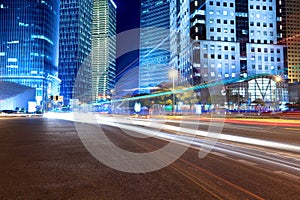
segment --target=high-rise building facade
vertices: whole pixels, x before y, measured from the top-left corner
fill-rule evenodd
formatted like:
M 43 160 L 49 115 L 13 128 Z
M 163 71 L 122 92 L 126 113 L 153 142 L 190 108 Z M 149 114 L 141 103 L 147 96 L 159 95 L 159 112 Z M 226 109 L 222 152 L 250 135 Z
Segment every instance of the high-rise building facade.
M 93 0 L 60 0 L 60 32 L 59 55 L 59 77 L 62 81 L 60 90 L 61 94 L 64 98 L 64 104 L 69 105 L 71 99 L 75 99 L 79 98 L 81 101 L 85 101 L 77 94 L 82 94 L 86 97 L 91 85 L 90 78 L 91 57 L 92 33 L 92 22 Z M 76 84 L 76 95 L 74 90 Z
M 91 68 L 92 75 L 91 79 L 92 99 L 95 102 L 105 100 L 110 98 L 112 91 L 115 85 L 116 63 L 115 61 L 116 57 L 116 11 L 117 7 L 113 0 L 94 0 L 93 11 L 92 38 L 92 70 Z
M 36 100 L 38 105 L 46 106 L 46 101 L 49 95 L 58 95 L 60 82 L 57 71 L 58 63 L 59 9 L 59 0 L 30 0 L 26 1 L 22 0 L 1 0 L 0 5 L 0 64 L 0 81 L 14 82 L 23 85 L 32 87 L 36 89 Z
M 142 0 L 141 3 L 140 41 L 140 51 L 139 74 L 139 84 L 140 92 L 147 92 L 149 88 L 154 87 L 163 82 L 167 82 L 168 81 L 170 66 L 169 68 L 170 54 L 170 0 Z
M 278 14 L 276 11 L 276 1 L 258 1 L 254 2 L 250 0 L 248 4 L 249 8 L 248 14 L 249 16 L 249 43 L 246 44 L 247 60 L 247 74 L 249 75 L 263 73 L 268 73 L 276 75 L 282 75 L 284 78 L 285 58 L 285 46 L 278 43 L 278 39 L 282 38 L 277 30 L 277 21 L 280 21 Z
M 176 4 L 177 11 L 177 15 L 172 14 L 171 24 L 176 24 L 177 41 L 172 41 L 176 44 L 170 44 L 174 50 L 177 46 L 179 58 L 177 58 L 177 67 L 182 80 L 188 82 L 193 85 L 201 83 L 222 80 L 230 80 L 262 74 L 268 74 L 271 76 L 279 76 L 283 79 L 287 79 L 286 66 L 286 46 L 280 42 L 283 37 L 281 33 L 280 26 L 282 19 L 278 3 L 281 1 L 267 0 L 243 0 L 239 1 L 231 0 L 226 1 L 214 0 L 208 0 L 182 1 L 172 0 Z M 277 84 L 273 79 L 270 83 L 267 79 L 254 87 L 259 89 L 251 89 L 252 82 L 249 82 L 248 89 L 255 93 L 254 98 L 260 97 L 269 100 L 274 99 L 273 89 Z M 265 89 L 268 89 L 268 96 L 265 95 Z M 287 96 L 286 93 L 281 96 Z
M 298 1 L 290 0 L 283 0 L 277 1 L 278 7 L 277 11 L 281 13 L 282 22 L 279 27 L 283 35 L 282 43 L 287 45 L 287 57 L 288 75 L 288 79 L 289 83 L 300 83 L 300 22 L 299 24 L 300 18 L 300 5 Z
M 176 46 L 183 46 L 182 43 L 186 44 L 190 38 L 194 46 L 189 46 L 200 55 L 199 59 L 192 56 L 194 68 L 190 70 L 197 74 L 200 74 L 204 78 L 212 80 L 218 78 L 232 78 L 263 73 L 270 73 L 275 75 L 284 74 L 284 56 L 285 46 L 277 43 L 278 38 L 282 37 L 277 31 L 277 26 L 279 17 L 276 11 L 276 1 L 252 1 L 248 0 L 236 2 L 232 0 L 226 2 L 222 2 L 217 0 L 199 1 L 187 2 L 180 3 L 180 8 L 183 12 L 179 11 L 177 17 L 172 21 L 178 21 L 177 26 L 180 39 Z M 179 61 L 179 68 L 184 71 L 187 71 Z M 186 18 L 181 16 L 185 13 Z M 185 33 L 188 28 L 189 33 Z M 181 53 L 184 48 L 180 48 Z M 189 75 L 196 76 L 194 74 Z

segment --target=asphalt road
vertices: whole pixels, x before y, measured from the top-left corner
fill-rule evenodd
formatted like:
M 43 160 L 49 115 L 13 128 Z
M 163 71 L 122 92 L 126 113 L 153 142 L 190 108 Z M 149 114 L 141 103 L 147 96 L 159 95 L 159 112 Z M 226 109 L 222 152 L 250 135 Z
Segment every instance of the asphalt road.
M 118 171 L 103 164 L 92 156 L 83 145 L 77 133 L 73 122 L 61 120 L 41 118 L 14 118 L 10 119 L 2 118 L 0 122 L 0 199 L 198 199 L 300 199 L 300 185 L 299 162 L 294 153 L 273 151 L 272 155 L 268 152 L 257 149 L 252 150 L 249 146 L 238 147 L 231 144 L 218 143 L 218 150 L 213 151 L 204 158 L 199 158 L 197 145 L 189 149 L 177 160 L 167 167 L 153 172 L 136 174 Z M 168 142 L 154 138 L 137 138 L 126 134 L 117 127 L 102 125 L 103 130 L 109 139 L 120 148 L 130 152 L 143 153 L 153 151 L 165 146 Z M 277 128 L 274 132 L 278 141 L 290 137 L 287 141 L 296 144 L 299 137 L 297 132 L 287 129 L 289 134 L 283 138 Z M 235 130 L 238 134 L 257 135 L 254 130 L 247 131 L 231 127 L 231 131 L 227 129 L 227 133 Z M 269 133 L 260 133 L 264 139 Z M 161 161 L 159 157 L 154 162 Z M 267 161 L 268 155 L 271 159 Z

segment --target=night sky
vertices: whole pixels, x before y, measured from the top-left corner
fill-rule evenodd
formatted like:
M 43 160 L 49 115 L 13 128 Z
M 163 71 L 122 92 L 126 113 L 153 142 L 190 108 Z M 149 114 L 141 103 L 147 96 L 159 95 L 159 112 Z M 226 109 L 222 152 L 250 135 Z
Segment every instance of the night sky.
M 140 1 L 142 0 L 114 0 L 117 5 L 117 59 L 117 76 L 119 76 L 126 70 L 124 69 L 129 69 L 133 67 L 138 65 L 138 57 L 139 53 L 138 50 L 129 52 L 125 54 L 121 55 L 120 54 L 120 49 L 125 45 L 129 45 L 127 44 L 133 45 L 134 48 L 139 46 L 139 36 L 137 35 L 129 41 L 124 38 L 122 38 L 118 37 L 122 32 L 137 28 L 139 28 L 140 24 Z

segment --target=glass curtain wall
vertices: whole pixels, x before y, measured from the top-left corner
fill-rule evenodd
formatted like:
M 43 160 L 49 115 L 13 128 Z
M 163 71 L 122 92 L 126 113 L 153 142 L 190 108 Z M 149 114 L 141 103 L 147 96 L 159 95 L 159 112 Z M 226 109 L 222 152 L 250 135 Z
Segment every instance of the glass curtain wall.
M 59 0 L 30 0 L 26 1 L 22 0 L 1 0 L 0 5 L 0 76 L 0 80 L 12 82 L 36 88 L 36 100 L 38 104 L 45 106 L 48 95 L 58 95 L 60 82 L 57 71 L 58 63 L 58 41 L 59 19 Z

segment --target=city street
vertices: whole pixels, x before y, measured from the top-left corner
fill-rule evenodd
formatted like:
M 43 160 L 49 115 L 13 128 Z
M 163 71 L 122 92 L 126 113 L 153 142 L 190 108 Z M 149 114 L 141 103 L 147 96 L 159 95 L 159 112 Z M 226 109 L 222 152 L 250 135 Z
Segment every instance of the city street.
M 145 200 L 264 200 L 300 200 L 300 1 L 262 0 L 225 1 L 149 0 L 36 0 L 1 0 L 0 9 L 0 200 Z
M 14 117 L 12 118 L 0 118 L 0 171 L 1 175 L 0 186 L 0 199 L 299 199 L 300 193 L 300 164 L 299 147 L 300 142 L 299 127 L 286 126 L 281 123 L 279 127 L 272 123 L 263 125 L 243 124 L 228 122 L 224 123 L 223 132 L 218 135 L 219 139 L 209 154 L 203 158 L 199 158 L 199 152 L 202 144 L 205 140 L 201 133 L 214 128 L 208 126 L 206 121 L 198 121 L 199 135 L 193 137 L 187 132 L 195 126 L 195 121 L 187 120 L 182 122 L 172 119 L 154 119 L 150 121 L 146 119 L 131 119 L 123 121 L 119 118 L 113 126 L 103 120 L 100 126 L 110 140 L 121 149 L 131 152 L 142 153 L 154 151 L 167 145 L 174 135 L 179 134 L 177 143 L 178 147 L 190 143 L 191 147 L 182 156 L 169 166 L 156 171 L 145 173 L 130 173 L 118 171 L 103 164 L 90 154 L 81 141 L 74 121 L 39 117 Z M 154 137 L 137 137 L 141 134 L 134 130 L 153 131 L 160 128 L 155 123 L 163 124 L 159 134 Z M 164 162 L 163 157 L 158 157 L 153 162 Z M 181 125 L 180 134 L 172 129 Z M 126 134 L 125 129 L 131 129 L 133 134 Z M 86 124 L 83 126 L 92 128 L 94 124 Z

